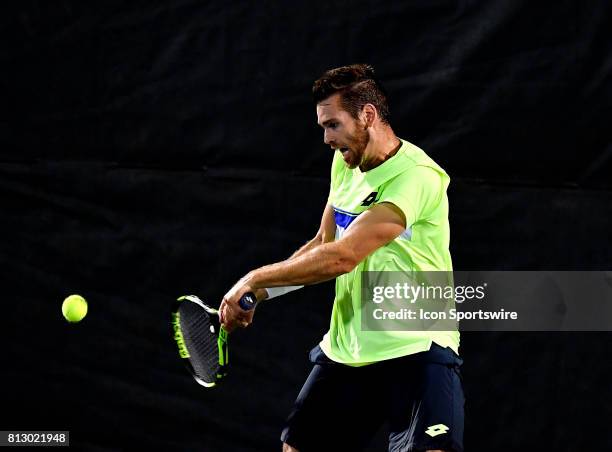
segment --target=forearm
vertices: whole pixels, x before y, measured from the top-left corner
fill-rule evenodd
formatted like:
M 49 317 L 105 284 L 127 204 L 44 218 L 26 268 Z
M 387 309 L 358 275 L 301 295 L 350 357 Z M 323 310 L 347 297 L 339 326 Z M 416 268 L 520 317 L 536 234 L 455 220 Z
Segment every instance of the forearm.
M 262 267 L 251 272 L 245 277 L 247 283 L 255 290 L 266 287 L 275 287 L 295 285 L 307 285 L 325 281 L 336 277 L 352 270 L 356 264 L 355 258 L 352 252 L 337 242 L 330 242 L 321 244 L 292 257 L 284 261 Z
M 319 234 L 305 244 L 292 254 L 287 260 L 293 259 L 302 255 L 314 249 L 323 243 L 322 237 Z

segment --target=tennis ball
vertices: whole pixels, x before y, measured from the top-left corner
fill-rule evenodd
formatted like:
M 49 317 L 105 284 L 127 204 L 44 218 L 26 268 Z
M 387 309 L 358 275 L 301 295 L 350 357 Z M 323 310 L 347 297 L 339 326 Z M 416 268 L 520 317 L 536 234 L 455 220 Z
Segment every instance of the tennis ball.
M 71 295 L 66 297 L 62 305 L 62 312 L 67 321 L 74 323 L 81 321 L 86 315 L 88 307 L 87 302 L 82 296 L 78 295 Z

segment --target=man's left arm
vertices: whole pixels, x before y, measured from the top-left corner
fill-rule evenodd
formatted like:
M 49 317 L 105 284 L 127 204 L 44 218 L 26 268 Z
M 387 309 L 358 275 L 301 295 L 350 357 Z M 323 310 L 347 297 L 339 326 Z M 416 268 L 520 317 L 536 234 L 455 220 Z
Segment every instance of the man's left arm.
M 266 287 L 271 287 L 313 284 L 329 280 L 353 270 L 360 262 L 377 249 L 392 241 L 406 229 L 405 218 L 401 210 L 393 204 L 383 202 L 362 213 L 347 229 L 340 240 L 323 244 L 297 257 L 259 268 L 250 272 L 238 281 L 224 296 L 221 308 L 221 320 L 231 331 L 236 325 L 247 326 L 252 320 L 252 312 L 245 312 L 238 305 L 239 298 L 247 292 L 253 292 Z

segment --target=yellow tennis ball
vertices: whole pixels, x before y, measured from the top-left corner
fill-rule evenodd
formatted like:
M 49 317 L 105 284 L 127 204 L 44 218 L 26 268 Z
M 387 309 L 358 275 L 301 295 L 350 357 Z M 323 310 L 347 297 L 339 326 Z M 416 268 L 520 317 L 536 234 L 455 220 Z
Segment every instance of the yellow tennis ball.
M 62 311 L 63 315 L 69 322 L 74 323 L 81 321 L 85 317 L 87 313 L 88 307 L 87 302 L 82 296 L 78 295 L 69 295 L 63 302 L 62 307 Z

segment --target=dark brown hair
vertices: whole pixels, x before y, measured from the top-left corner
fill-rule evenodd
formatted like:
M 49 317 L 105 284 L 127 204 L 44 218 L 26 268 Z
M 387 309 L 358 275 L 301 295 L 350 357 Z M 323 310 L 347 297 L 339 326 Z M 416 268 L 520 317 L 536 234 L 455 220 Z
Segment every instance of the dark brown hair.
M 374 68 L 366 64 L 355 64 L 327 70 L 319 79 L 314 82 L 312 90 L 315 103 L 321 102 L 334 94 L 339 93 L 342 107 L 353 117 L 357 119 L 359 113 L 364 105 L 369 103 L 375 106 L 383 123 L 389 124 L 389 111 L 386 93 L 374 74 Z

